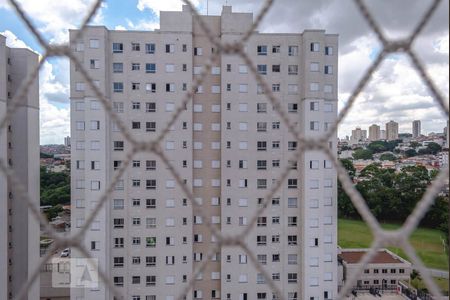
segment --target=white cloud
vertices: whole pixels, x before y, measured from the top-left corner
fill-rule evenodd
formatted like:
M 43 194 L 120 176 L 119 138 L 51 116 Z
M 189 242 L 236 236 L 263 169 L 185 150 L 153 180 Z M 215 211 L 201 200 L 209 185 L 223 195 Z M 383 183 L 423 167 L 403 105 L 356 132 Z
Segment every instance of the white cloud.
M 19 2 L 21 6 L 26 12 L 28 16 L 32 19 L 35 25 L 41 33 L 48 37 L 51 43 L 63 43 L 68 41 L 68 29 L 73 29 L 78 27 L 83 19 L 89 11 L 95 0 L 77 0 L 65 1 L 43 0 L 38 1 L 34 0 L 20 0 Z M 102 10 L 107 6 L 103 4 L 92 21 L 96 24 L 103 22 L 103 14 Z M 0 0 L 0 7 L 10 9 L 12 9 L 4 0 Z
M 131 20 L 127 19 L 126 20 L 128 29 L 135 30 L 154 30 L 159 28 L 159 22 L 143 20 L 139 20 L 137 23 L 133 23 Z
M 156 14 L 159 16 L 161 10 L 162 11 L 168 11 L 181 10 L 182 6 L 185 3 L 181 0 L 139 0 L 137 6 L 137 8 L 141 11 L 142 11 L 147 8 L 151 10 Z M 200 0 L 191 0 L 191 3 L 196 7 L 200 4 Z
M 8 30 L 4 30 L 6 31 L 0 32 L 0 34 L 6 37 L 6 46 L 13 48 L 26 48 L 34 52 L 39 54 L 38 52 L 34 50 L 30 47 L 23 41 L 18 38 L 14 33 Z
M 63 137 L 70 135 L 70 112 L 69 108 L 59 108 L 52 104 L 48 102 L 45 98 L 40 98 L 40 144 L 63 144 Z

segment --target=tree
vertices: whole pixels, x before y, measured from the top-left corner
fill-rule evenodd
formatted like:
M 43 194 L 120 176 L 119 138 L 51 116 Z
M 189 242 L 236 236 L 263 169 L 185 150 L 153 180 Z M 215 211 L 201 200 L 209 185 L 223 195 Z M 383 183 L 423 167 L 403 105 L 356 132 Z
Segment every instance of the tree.
M 358 149 L 354 151 L 352 156 L 353 156 L 354 159 L 373 159 L 373 155 L 371 150 L 365 149 Z
M 340 161 L 344 167 L 347 171 L 347 172 L 351 179 L 353 179 L 356 173 L 356 169 L 354 167 L 353 162 L 349 159 L 340 159 Z
M 394 154 L 390 153 L 384 153 L 380 156 L 380 160 L 384 161 L 389 160 L 389 161 L 393 161 L 397 160 L 397 158 Z
M 442 150 L 442 147 L 438 144 L 434 142 L 430 142 L 427 146 L 428 151 L 432 154 L 435 155 Z
M 41 187 L 40 191 L 41 195 L 41 205 L 51 205 L 64 204 L 70 202 L 70 178 L 68 173 L 62 172 L 53 172 L 49 171 L 44 167 L 40 167 L 40 181 Z
M 406 157 L 412 157 L 417 155 L 417 154 L 416 150 L 412 149 L 409 149 L 404 152 L 404 153 Z M 420 153 L 420 150 L 419 151 Z
M 422 144 L 416 141 L 411 141 L 409 146 L 412 148 L 416 149 L 418 147 L 422 145 Z

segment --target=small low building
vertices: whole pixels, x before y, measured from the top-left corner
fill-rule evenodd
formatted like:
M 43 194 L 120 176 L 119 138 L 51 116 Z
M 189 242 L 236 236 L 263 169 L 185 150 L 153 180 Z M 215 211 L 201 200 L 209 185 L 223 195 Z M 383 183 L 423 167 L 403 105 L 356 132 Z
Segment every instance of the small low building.
M 357 280 L 354 285 L 354 289 L 361 290 L 368 290 L 371 288 L 377 288 L 381 290 L 395 290 L 399 281 L 409 281 L 412 268 L 412 264 L 394 253 L 386 249 L 380 249 L 370 262 L 364 269 L 362 273 L 358 275 Z M 343 286 L 352 273 L 356 271 L 360 264 L 359 263 L 363 257 L 370 249 L 340 249 L 338 256 L 339 266 L 343 270 L 340 273 L 342 278 L 339 279 L 339 285 Z

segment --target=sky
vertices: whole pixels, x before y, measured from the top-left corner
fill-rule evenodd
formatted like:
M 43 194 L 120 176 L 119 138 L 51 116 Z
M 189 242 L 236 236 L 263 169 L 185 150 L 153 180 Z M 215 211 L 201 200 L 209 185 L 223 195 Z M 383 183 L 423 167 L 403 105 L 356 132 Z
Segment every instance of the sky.
M 276 0 L 257 30 L 261 32 L 301 32 L 306 29 L 324 29 L 329 33 L 339 33 L 338 101 L 340 109 L 344 106 L 357 83 L 381 49 L 381 45 L 351 0 Z M 388 56 L 373 75 L 369 83 L 360 94 L 350 112 L 339 127 L 338 137 L 346 137 L 357 126 L 365 129 L 372 124 L 383 125 L 391 119 L 400 123 L 400 132 L 412 132 L 412 120 L 422 120 L 422 133 L 442 132 L 447 119 L 437 106 L 428 90 L 412 67 L 409 58 L 402 54 L 393 54 Z M 53 58 L 46 61 L 40 71 L 40 112 L 41 144 L 63 143 L 63 138 L 70 134 L 69 87 L 69 61 L 63 58 Z M 448 99 L 449 89 L 449 1 L 444 0 L 413 45 L 414 49 L 442 94 Z M 57 1 L 53 0 L 19 0 L 20 4 L 26 11 L 34 25 L 50 44 L 60 44 L 68 41 L 68 29 L 77 28 L 94 1 L 90 0 Z M 96 25 L 104 25 L 110 29 L 125 30 L 153 30 L 159 27 L 159 12 L 166 10 L 182 10 L 182 0 L 111 0 L 104 3 L 92 21 Z M 404 38 L 408 36 L 432 0 L 366 0 L 367 5 L 388 38 Z M 6 0 L 0 0 L 0 34 L 7 36 L 7 45 L 13 47 L 27 47 L 41 54 L 44 50 L 16 14 Z M 264 3 L 260 0 L 209 0 L 208 7 L 205 0 L 191 0 L 200 13 L 213 15 L 219 15 L 223 4 L 232 5 L 235 12 L 253 12 L 255 17 Z

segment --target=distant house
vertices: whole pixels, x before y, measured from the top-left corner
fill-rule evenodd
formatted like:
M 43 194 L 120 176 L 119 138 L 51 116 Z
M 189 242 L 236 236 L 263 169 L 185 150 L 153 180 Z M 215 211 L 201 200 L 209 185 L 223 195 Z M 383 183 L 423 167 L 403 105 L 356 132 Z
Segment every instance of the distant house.
M 378 252 L 365 268 L 362 274 L 358 275 L 355 283 L 354 288 L 360 290 L 368 290 L 371 288 L 377 288 L 381 290 L 391 289 L 391 290 L 395 289 L 399 281 L 409 281 L 412 268 L 412 264 L 387 249 L 380 249 Z M 341 249 L 339 252 L 338 257 L 340 272 L 339 285 L 343 286 L 350 274 L 354 273 L 359 266 L 360 261 L 369 250 L 370 249 Z

